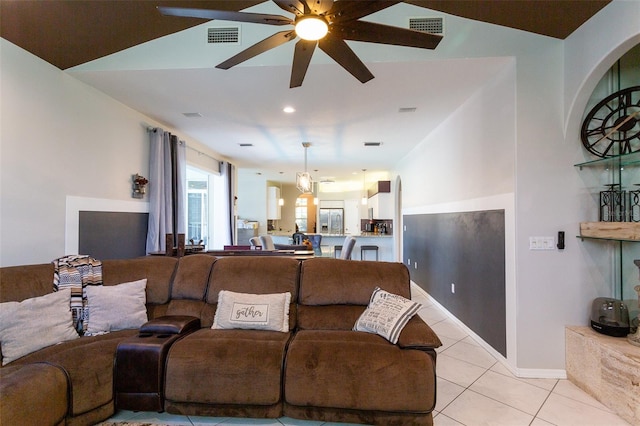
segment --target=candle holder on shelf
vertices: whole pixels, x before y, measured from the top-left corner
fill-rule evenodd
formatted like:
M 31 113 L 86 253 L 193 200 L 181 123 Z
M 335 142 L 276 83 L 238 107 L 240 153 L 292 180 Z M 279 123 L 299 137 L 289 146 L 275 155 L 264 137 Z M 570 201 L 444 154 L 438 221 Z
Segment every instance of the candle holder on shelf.
M 629 222 L 640 222 L 640 188 L 639 189 L 633 190 L 628 192 L 628 218 L 627 218 Z M 636 184 L 634 185 L 640 187 L 640 185 L 640 184 Z
M 606 190 L 600 192 L 600 207 L 599 220 L 603 222 L 621 222 L 625 221 L 625 205 L 626 191 L 621 190 L 620 184 L 608 184 Z

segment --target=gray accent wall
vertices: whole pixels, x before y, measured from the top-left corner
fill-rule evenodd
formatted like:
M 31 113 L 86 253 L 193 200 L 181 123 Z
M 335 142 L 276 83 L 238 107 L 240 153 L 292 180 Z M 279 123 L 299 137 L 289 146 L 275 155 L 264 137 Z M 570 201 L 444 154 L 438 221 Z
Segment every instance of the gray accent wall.
M 503 209 L 471 212 L 404 215 L 403 261 L 409 268 L 412 280 L 497 351 L 506 357 L 505 236 L 505 213 Z M 452 293 L 452 283 L 456 291 Z
M 99 260 L 112 259 L 122 259 L 133 258 L 146 255 L 146 239 L 148 223 L 148 213 L 117 212 L 79 211 L 79 254 L 89 255 Z

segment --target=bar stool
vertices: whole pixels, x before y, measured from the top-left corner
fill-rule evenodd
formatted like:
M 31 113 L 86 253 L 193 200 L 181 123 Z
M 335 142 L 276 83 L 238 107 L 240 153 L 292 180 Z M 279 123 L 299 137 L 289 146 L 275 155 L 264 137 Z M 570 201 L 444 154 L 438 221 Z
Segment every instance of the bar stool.
M 375 251 L 375 260 L 378 261 L 378 246 L 376 245 L 362 245 L 361 248 L 361 260 L 365 260 L 364 256 L 366 251 Z
M 334 248 L 334 258 L 338 258 L 338 252 L 341 252 L 343 246 L 341 245 L 335 245 Z

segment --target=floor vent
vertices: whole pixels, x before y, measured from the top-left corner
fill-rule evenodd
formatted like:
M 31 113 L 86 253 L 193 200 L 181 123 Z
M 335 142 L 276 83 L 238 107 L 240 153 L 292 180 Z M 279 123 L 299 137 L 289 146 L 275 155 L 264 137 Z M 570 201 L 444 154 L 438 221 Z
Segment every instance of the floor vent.
M 208 28 L 207 41 L 211 44 L 218 44 L 222 43 L 227 44 L 238 44 L 240 41 L 240 36 L 239 27 L 225 27 L 223 28 Z
M 435 34 L 444 35 L 444 21 L 442 17 L 433 18 L 425 17 L 416 17 L 412 18 L 409 18 L 409 29 Z

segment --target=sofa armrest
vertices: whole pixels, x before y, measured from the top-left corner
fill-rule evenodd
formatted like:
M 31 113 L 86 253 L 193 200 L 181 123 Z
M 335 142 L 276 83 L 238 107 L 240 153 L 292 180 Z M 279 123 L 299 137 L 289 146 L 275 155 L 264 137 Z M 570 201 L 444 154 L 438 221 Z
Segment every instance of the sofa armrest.
M 143 333 L 170 334 L 185 334 L 196 330 L 200 328 L 200 321 L 198 318 L 191 316 L 180 316 L 177 315 L 173 316 L 162 316 L 149 321 L 141 326 L 139 331 Z
M 405 326 L 400 335 L 397 343 L 401 348 L 408 349 L 434 349 L 443 345 L 436 334 L 421 318 L 416 315 Z

